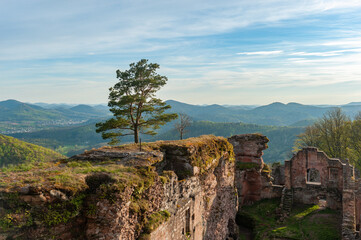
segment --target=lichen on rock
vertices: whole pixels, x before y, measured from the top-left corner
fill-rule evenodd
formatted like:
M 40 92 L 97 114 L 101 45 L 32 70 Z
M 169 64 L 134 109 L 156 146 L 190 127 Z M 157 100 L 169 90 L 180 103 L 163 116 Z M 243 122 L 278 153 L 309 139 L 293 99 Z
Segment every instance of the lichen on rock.
M 0 173 L 0 236 L 36 239 L 131 239 L 168 239 L 176 240 L 186 238 L 193 239 L 224 239 L 235 234 L 235 218 L 238 207 L 235 168 L 239 152 L 234 153 L 233 145 L 223 137 L 203 136 L 179 141 L 161 141 L 143 144 L 140 152 L 139 146 L 132 144 L 94 149 L 68 159 L 32 165 L 32 170 L 3 168 Z M 257 139 L 265 146 L 267 141 L 259 136 L 251 136 L 244 142 L 258 149 L 251 149 L 252 153 L 242 157 L 260 157 L 259 146 L 253 144 Z M 251 161 L 243 165 L 251 165 L 260 171 L 260 165 Z M 8 199 L 16 197 L 15 202 Z

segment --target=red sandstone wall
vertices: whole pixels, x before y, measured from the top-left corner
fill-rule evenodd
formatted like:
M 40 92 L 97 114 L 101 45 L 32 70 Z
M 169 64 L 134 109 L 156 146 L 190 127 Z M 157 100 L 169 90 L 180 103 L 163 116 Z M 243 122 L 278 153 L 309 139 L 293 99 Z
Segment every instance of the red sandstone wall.
M 319 200 L 322 199 L 326 200 L 327 206 L 333 209 L 342 209 L 342 194 L 344 187 L 344 179 L 350 178 L 350 174 L 345 164 L 344 165 L 340 160 L 328 158 L 324 153 L 317 150 L 317 148 L 308 147 L 301 150 L 290 160 L 285 162 L 285 176 L 286 180 L 285 183 L 287 189 L 293 189 L 294 198 L 295 202 L 306 204 L 318 204 Z M 307 181 L 307 169 L 316 169 L 319 173 L 319 182 L 317 183 Z
M 239 200 L 239 206 L 246 204 L 250 204 L 265 198 L 280 197 L 281 193 L 278 189 L 273 189 L 272 184 L 268 175 L 269 174 L 262 174 L 262 170 L 264 163 L 262 158 L 263 152 L 267 147 L 267 143 L 269 140 L 265 136 L 257 134 L 243 134 L 233 136 L 227 140 L 233 145 L 236 160 L 235 179 L 235 186 L 237 187 Z M 246 167 L 244 168 L 236 166 L 243 163 L 255 163 L 254 167 Z

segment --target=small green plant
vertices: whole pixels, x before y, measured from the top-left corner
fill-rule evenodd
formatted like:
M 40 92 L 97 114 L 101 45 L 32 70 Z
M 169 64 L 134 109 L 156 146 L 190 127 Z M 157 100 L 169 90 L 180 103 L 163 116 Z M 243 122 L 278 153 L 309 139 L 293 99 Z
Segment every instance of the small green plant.
M 15 220 L 12 216 L 11 214 L 6 214 L 5 216 L 0 219 L 0 227 L 2 230 L 6 230 L 11 227 L 13 226 Z
M 88 204 L 86 212 L 88 216 L 89 215 L 92 216 L 96 215 L 97 207 L 95 204 Z
M 241 170 L 252 169 L 254 168 L 255 169 L 259 170 L 260 168 L 260 164 L 251 162 L 237 162 L 236 165 L 237 169 Z
M 79 194 L 79 195 L 72 198 L 71 200 L 59 203 L 51 204 L 49 204 L 43 213 L 43 219 L 44 223 L 48 226 L 53 226 L 62 223 L 66 223 L 71 219 L 79 214 L 81 209 L 82 209 L 83 201 L 85 197 L 85 194 Z

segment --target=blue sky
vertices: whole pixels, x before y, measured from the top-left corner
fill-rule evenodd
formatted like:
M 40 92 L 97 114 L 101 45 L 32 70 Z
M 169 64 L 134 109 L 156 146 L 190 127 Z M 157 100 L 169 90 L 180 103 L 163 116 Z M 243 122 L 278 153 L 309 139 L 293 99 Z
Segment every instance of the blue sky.
M 107 103 L 108 89 L 116 83 L 115 70 L 126 70 L 130 64 L 144 58 L 161 65 L 159 73 L 168 77 L 168 83 L 157 95 L 163 99 L 172 99 L 193 104 L 268 104 L 274 102 L 298 102 L 306 104 L 341 104 L 361 100 L 361 1 L 311 1 L 243 0 L 229 1 L 171 1 L 142 1 L 132 0 L 126 1 L 64 0 L 60 1 L 38 0 L 0 0 L 0 100 L 13 99 L 29 102 L 70 103 Z

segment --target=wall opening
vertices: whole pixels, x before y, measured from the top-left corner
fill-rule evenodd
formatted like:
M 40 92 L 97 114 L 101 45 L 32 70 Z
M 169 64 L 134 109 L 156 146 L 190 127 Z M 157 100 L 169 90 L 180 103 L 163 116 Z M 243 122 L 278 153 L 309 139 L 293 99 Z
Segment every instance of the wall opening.
M 186 235 L 189 235 L 191 231 L 190 223 L 191 219 L 190 209 L 187 209 L 186 212 L 185 216 L 186 218 L 186 226 L 185 231 L 186 229 Z
M 312 183 L 321 183 L 320 174 L 318 170 L 314 168 L 309 168 L 311 169 L 307 169 L 307 182 Z
M 338 169 L 336 168 L 329 168 L 329 181 L 337 181 L 338 179 Z

